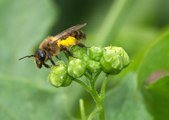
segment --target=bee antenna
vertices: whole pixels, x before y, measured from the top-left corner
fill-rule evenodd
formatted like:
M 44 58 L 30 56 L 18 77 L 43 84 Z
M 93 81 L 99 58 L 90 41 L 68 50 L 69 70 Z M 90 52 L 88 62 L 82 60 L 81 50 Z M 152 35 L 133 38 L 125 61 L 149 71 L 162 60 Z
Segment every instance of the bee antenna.
M 35 57 L 35 55 L 29 55 L 25 56 L 17 60 L 21 60 L 25 58 Z

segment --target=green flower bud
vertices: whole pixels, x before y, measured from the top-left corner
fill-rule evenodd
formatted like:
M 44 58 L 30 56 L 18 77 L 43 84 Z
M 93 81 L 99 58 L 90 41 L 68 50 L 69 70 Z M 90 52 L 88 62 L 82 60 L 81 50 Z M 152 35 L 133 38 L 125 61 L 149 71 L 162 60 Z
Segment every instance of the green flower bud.
M 102 48 L 93 46 L 94 47 L 92 47 L 88 49 L 89 57 L 94 60 L 96 61 L 100 61 L 101 58 L 103 54 L 103 49 Z
M 89 60 L 87 63 L 87 69 L 90 70 L 88 71 L 92 73 L 96 73 L 100 72 L 102 67 L 101 66 L 100 62 L 95 61 L 93 60 Z
M 71 49 L 71 51 L 74 57 L 78 58 L 82 58 L 86 56 L 87 56 L 87 48 L 83 47 L 84 48 L 77 46 L 73 46 Z
M 82 61 L 83 59 L 84 63 L 86 63 L 90 60 L 92 60 L 88 57 L 90 56 L 85 55 L 84 57 L 83 55 Z
M 123 63 L 124 67 L 127 67 L 129 65 L 130 61 L 130 59 L 127 53 L 125 51 L 123 52 L 122 52 L 121 56 L 123 56 Z
M 87 48 L 85 47 L 73 46 L 71 50 L 72 54 L 73 52 L 73 57 L 76 58 L 78 58 L 84 61 L 85 64 L 88 60 L 90 60 L 89 56 L 87 54 Z M 72 58 L 71 56 L 70 59 Z
M 80 59 L 74 58 L 73 58 L 69 61 L 68 70 L 68 74 L 74 78 L 76 78 L 80 77 L 85 73 L 86 69 L 86 65 L 84 61 Z
M 128 65 L 130 61 L 129 62 L 129 57 L 126 52 L 125 52 L 123 48 L 119 47 L 118 47 L 108 46 L 110 47 L 105 47 L 104 50 L 103 55 L 100 62 L 102 66 L 104 72 L 110 74 L 115 74 L 119 73 L 122 69 Z
M 70 85 L 72 81 L 70 77 L 67 73 L 67 69 L 66 64 L 62 61 L 57 62 L 60 64 L 56 66 L 54 66 L 52 67 L 48 77 L 49 77 L 49 81 L 53 86 L 58 87 L 64 87 Z
M 67 77 L 63 83 L 62 86 L 63 87 L 69 86 L 72 82 L 73 78 L 69 75 L 67 73 Z

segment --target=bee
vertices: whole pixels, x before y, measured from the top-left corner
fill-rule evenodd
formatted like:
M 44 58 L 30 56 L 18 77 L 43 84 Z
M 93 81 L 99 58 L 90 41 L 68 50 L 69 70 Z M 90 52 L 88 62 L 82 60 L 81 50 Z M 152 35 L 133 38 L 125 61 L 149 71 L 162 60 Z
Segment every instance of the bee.
M 81 39 L 85 39 L 86 37 L 85 33 L 80 30 L 82 28 L 87 25 L 86 24 L 86 23 L 79 25 L 76 25 L 65 30 L 58 34 L 59 35 L 47 37 L 46 39 L 42 41 L 38 48 L 33 55 L 28 55 L 21 58 L 18 60 L 21 60 L 25 58 L 29 58 L 34 57 L 35 59 L 36 64 L 38 68 L 41 68 L 43 66 L 47 68 L 51 68 L 50 67 L 48 64 L 44 63 L 49 60 L 53 64 L 51 65 L 55 65 L 55 63 L 52 58 L 54 56 L 58 57 L 57 56 L 61 51 L 65 51 L 70 55 L 72 56 L 72 54 L 69 50 L 68 48 L 72 46 L 77 45 L 81 47 L 85 47 L 84 46 L 80 41 Z

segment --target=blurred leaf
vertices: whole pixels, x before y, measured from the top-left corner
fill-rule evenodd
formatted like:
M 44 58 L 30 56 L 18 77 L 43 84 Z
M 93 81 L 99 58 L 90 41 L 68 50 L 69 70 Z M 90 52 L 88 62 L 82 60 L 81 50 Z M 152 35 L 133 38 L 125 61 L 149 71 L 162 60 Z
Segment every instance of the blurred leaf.
M 169 76 L 166 76 L 160 79 L 155 82 L 154 82 L 146 87 L 144 91 L 147 104 L 150 110 L 154 117 L 154 120 L 168 120 L 169 116 L 168 112 L 169 110 L 169 95 L 168 97 L 169 89 Z
M 111 43 L 109 42 L 114 38 L 115 38 L 116 35 L 122 25 L 123 21 L 123 20 L 127 15 L 127 11 L 130 10 L 131 7 L 134 0 L 117 0 L 119 1 L 112 2 L 112 4 L 110 8 L 110 9 L 106 15 L 103 23 L 99 30 L 97 35 L 96 38 L 99 44 L 103 46 Z M 110 38 L 110 36 L 113 36 L 113 38 Z
M 122 82 L 121 80 L 121 83 L 109 92 L 106 97 L 104 107 L 105 107 L 105 111 L 106 119 L 109 120 L 114 120 L 112 119 L 119 120 L 152 120 L 152 118 L 145 108 L 142 97 L 140 93 L 137 88 L 137 83 L 136 76 L 134 73 L 130 73 Z
M 18 120 L 54 120 L 58 119 L 62 120 L 73 119 L 69 115 L 67 102 L 69 103 L 68 95 L 62 93 L 62 95 L 58 92 L 60 90 L 54 91 L 47 81 L 47 69 L 42 69 L 39 72 L 32 60 L 33 59 L 26 59 L 22 61 L 18 61 L 18 58 L 27 55 L 35 53 L 31 53 L 34 46 L 45 38 L 48 33 L 51 26 L 56 19 L 56 9 L 50 0 L 43 0 L 39 1 L 29 0 L 0 0 L 0 16 L 1 20 L 0 25 L 0 45 L 1 57 L 0 61 L 1 65 L 0 70 L 0 120 L 9 120 L 13 119 Z
M 5 120 L 17 119 L 18 120 L 33 119 L 37 120 L 46 119 L 50 120 L 57 119 L 65 120 L 70 119 L 74 119 L 69 113 L 73 111 L 76 116 L 79 109 L 78 102 L 79 97 L 86 97 L 81 94 L 81 87 L 72 85 L 67 88 L 61 88 L 57 89 L 53 88 L 46 82 L 47 76 L 49 70 L 45 69 L 38 70 L 31 59 L 21 61 L 17 61 L 21 56 L 32 54 L 32 50 L 48 35 L 51 28 L 53 26 L 53 34 L 57 26 L 58 26 L 58 29 L 78 21 L 85 21 L 87 16 L 94 16 L 93 22 L 101 25 L 95 21 L 101 21 L 105 18 L 103 24 L 100 28 L 99 39 L 95 39 L 94 43 L 92 38 L 87 41 L 100 45 L 113 43 L 114 41 L 118 44 L 124 47 L 132 54 L 144 45 L 161 29 L 158 28 L 156 32 L 156 20 L 160 26 L 167 24 L 168 15 L 168 5 L 163 1 L 145 0 L 141 1 L 127 0 L 122 0 L 115 2 L 111 0 L 107 0 L 107 5 L 111 6 L 108 14 L 105 12 L 110 8 L 101 2 L 99 8 L 96 4 L 92 5 L 90 0 L 89 2 L 83 1 L 83 5 L 81 1 L 73 1 L 69 2 L 62 0 L 62 9 L 64 11 L 60 19 L 61 23 L 55 27 L 53 23 L 57 24 L 58 18 L 55 17 L 58 15 L 57 2 L 54 4 L 52 0 L 43 0 L 39 1 L 31 0 L 0 0 L 0 16 L 1 20 L 0 25 L 0 48 L 1 54 L 0 65 L 0 119 Z M 148 120 L 152 119 L 145 107 L 140 93 L 137 88 L 137 84 L 136 75 L 131 74 L 122 81 L 121 84 L 115 88 L 110 88 L 110 90 L 105 101 L 106 118 L 109 120 L 114 119 L 121 120 L 125 119 L 134 120 L 140 120 L 144 119 Z M 140 60 L 136 61 L 134 60 L 130 61 L 137 67 L 141 64 L 138 74 L 139 81 L 142 83 L 146 80 L 152 81 L 157 80 L 163 76 L 168 72 L 168 56 L 169 50 L 167 49 L 168 43 L 168 33 L 166 33 L 160 37 L 155 44 L 148 45 L 148 49 L 138 55 Z M 164 120 L 166 116 L 167 105 L 168 96 L 164 96 L 168 93 L 167 86 L 167 82 L 165 84 L 153 83 L 154 87 L 150 87 L 148 90 L 149 95 L 148 98 L 152 96 L 157 101 L 150 103 L 150 108 L 154 108 L 153 105 L 158 103 L 160 109 L 152 111 L 152 114 L 156 116 L 156 118 L 160 118 L 160 115 L 164 115 Z M 90 15 L 96 7 L 101 12 L 96 11 L 101 19 L 94 15 Z M 91 99 L 87 97 L 85 103 L 88 103 L 84 106 L 90 106 Z M 158 16 L 156 16 L 157 12 L 162 15 L 165 20 Z M 123 76 L 127 74 L 127 72 L 132 70 L 127 68 Z M 87 34 L 95 36 L 96 32 L 90 33 Z M 161 103 L 164 99 L 166 106 Z M 90 8 L 85 11 L 89 6 L 88 5 L 90 1 Z M 91 110 L 86 109 L 87 113 Z M 160 90 L 161 86 L 165 88 Z M 165 3 L 166 7 L 162 7 Z M 95 3 L 96 0 L 91 2 Z M 83 7 L 83 10 L 79 10 Z M 96 30 L 99 27 L 95 27 Z M 166 10 L 162 8 L 167 8 Z M 151 24 L 151 29 L 149 26 Z M 147 102 L 149 103 L 149 98 Z
M 132 8 L 131 12 L 127 15 L 131 17 L 128 17 L 126 18 L 128 23 L 133 24 L 131 25 L 136 25 L 136 24 L 141 26 L 153 28 L 157 29 L 165 27 L 167 24 L 168 26 L 169 14 L 167 12 L 169 9 L 168 5 L 169 1 L 167 0 L 160 0 L 162 1 L 156 0 L 135 0 L 135 4 L 132 7 Z
M 147 27 L 143 27 L 135 25 L 134 26 L 130 25 L 127 25 L 122 27 L 119 35 L 117 35 L 116 39 L 111 42 L 114 44 L 114 45 L 123 47 L 132 58 L 136 53 L 137 55 L 137 52 L 144 48 L 146 45 L 156 37 L 159 31 L 158 31 L 155 29 Z
M 57 120 L 55 119 L 64 120 L 74 120 L 69 114 L 66 110 L 67 104 L 65 102 L 69 100 L 68 96 L 67 96 L 63 94 L 57 94 L 53 91 L 49 91 L 42 88 L 39 88 L 31 83 L 27 81 L 22 80 L 13 78 L 9 78 L 1 76 L 0 77 L 0 119 L 3 120 L 53 120 Z
M 3 74 L 7 76 L 11 76 L 20 77 L 20 79 L 23 75 L 25 78 L 33 79 L 31 80 L 40 79 L 39 74 L 36 67 L 31 58 L 20 61 L 17 60 L 24 55 L 35 54 L 31 52 L 33 47 L 34 46 L 45 38 L 53 22 L 56 21 L 56 14 L 54 6 L 53 6 L 51 1 L 43 0 L 39 1 L 29 0 L 30 1 L 24 0 L 2 0 L 0 3 L 0 16 L 1 20 L 0 25 L 1 26 L 0 31 L 0 45 L 1 57 L 0 61 L 1 63 L 0 74 Z M 44 76 L 40 78 L 44 78 Z
M 150 110 L 155 118 L 155 120 L 167 120 L 169 116 L 168 114 L 169 108 L 169 104 L 167 103 L 169 99 L 167 96 L 169 92 L 168 89 L 168 77 L 164 77 L 169 71 L 169 61 L 168 63 L 169 57 L 169 50 L 168 46 L 169 42 L 169 31 L 167 28 L 166 32 L 162 33 L 162 35 L 157 38 L 152 44 L 148 45 L 144 52 L 142 54 L 144 55 L 141 55 L 140 66 L 138 65 L 136 66 L 139 66 L 138 73 L 139 87 L 141 87 L 145 96 L 146 102 L 147 100 L 147 105 Z M 148 84 L 149 85 L 148 88 L 144 87 Z
M 154 43 L 150 44 L 144 53 L 143 52 L 144 56 L 140 59 L 142 59 L 141 64 L 138 70 L 138 79 L 140 83 L 140 85 L 144 83 L 149 80 L 154 73 L 163 72 L 168 72 L 169 68 L 169 61 L 168 63 L 169 57 L 169 50 L 168 46 L 169 42 L 169 30 L 165 31 L 160 37 L 155 40 Z

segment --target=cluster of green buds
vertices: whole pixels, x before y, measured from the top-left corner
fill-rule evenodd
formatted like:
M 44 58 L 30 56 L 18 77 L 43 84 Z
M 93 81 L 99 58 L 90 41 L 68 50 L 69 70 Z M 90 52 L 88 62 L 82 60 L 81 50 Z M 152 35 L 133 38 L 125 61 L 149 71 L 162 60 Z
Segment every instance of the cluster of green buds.
M 73 46 L 71 50 L 73 57 L 70 56 L 67 64 L 63 61 L 59 61 L 57 66 L 53 66 L 49 75 L 49 80 L 52 85 L 56 87 L 63 87 L 67 86 L 71 84 L 72 80 L 82 77 L 85 73 L 91 74 L 97 74 L 103 72 L 107 74 L 112 75 L 118 74 L 121 70 L 127 66 L 128 66 L 129 62 L 130 62 L 128 54 L 126 53 L 124 49 L 120 47 L 110 46 L 102 48 L 100 47 L 96 47 L 94 46 L 89 48 L 83 47 Z

